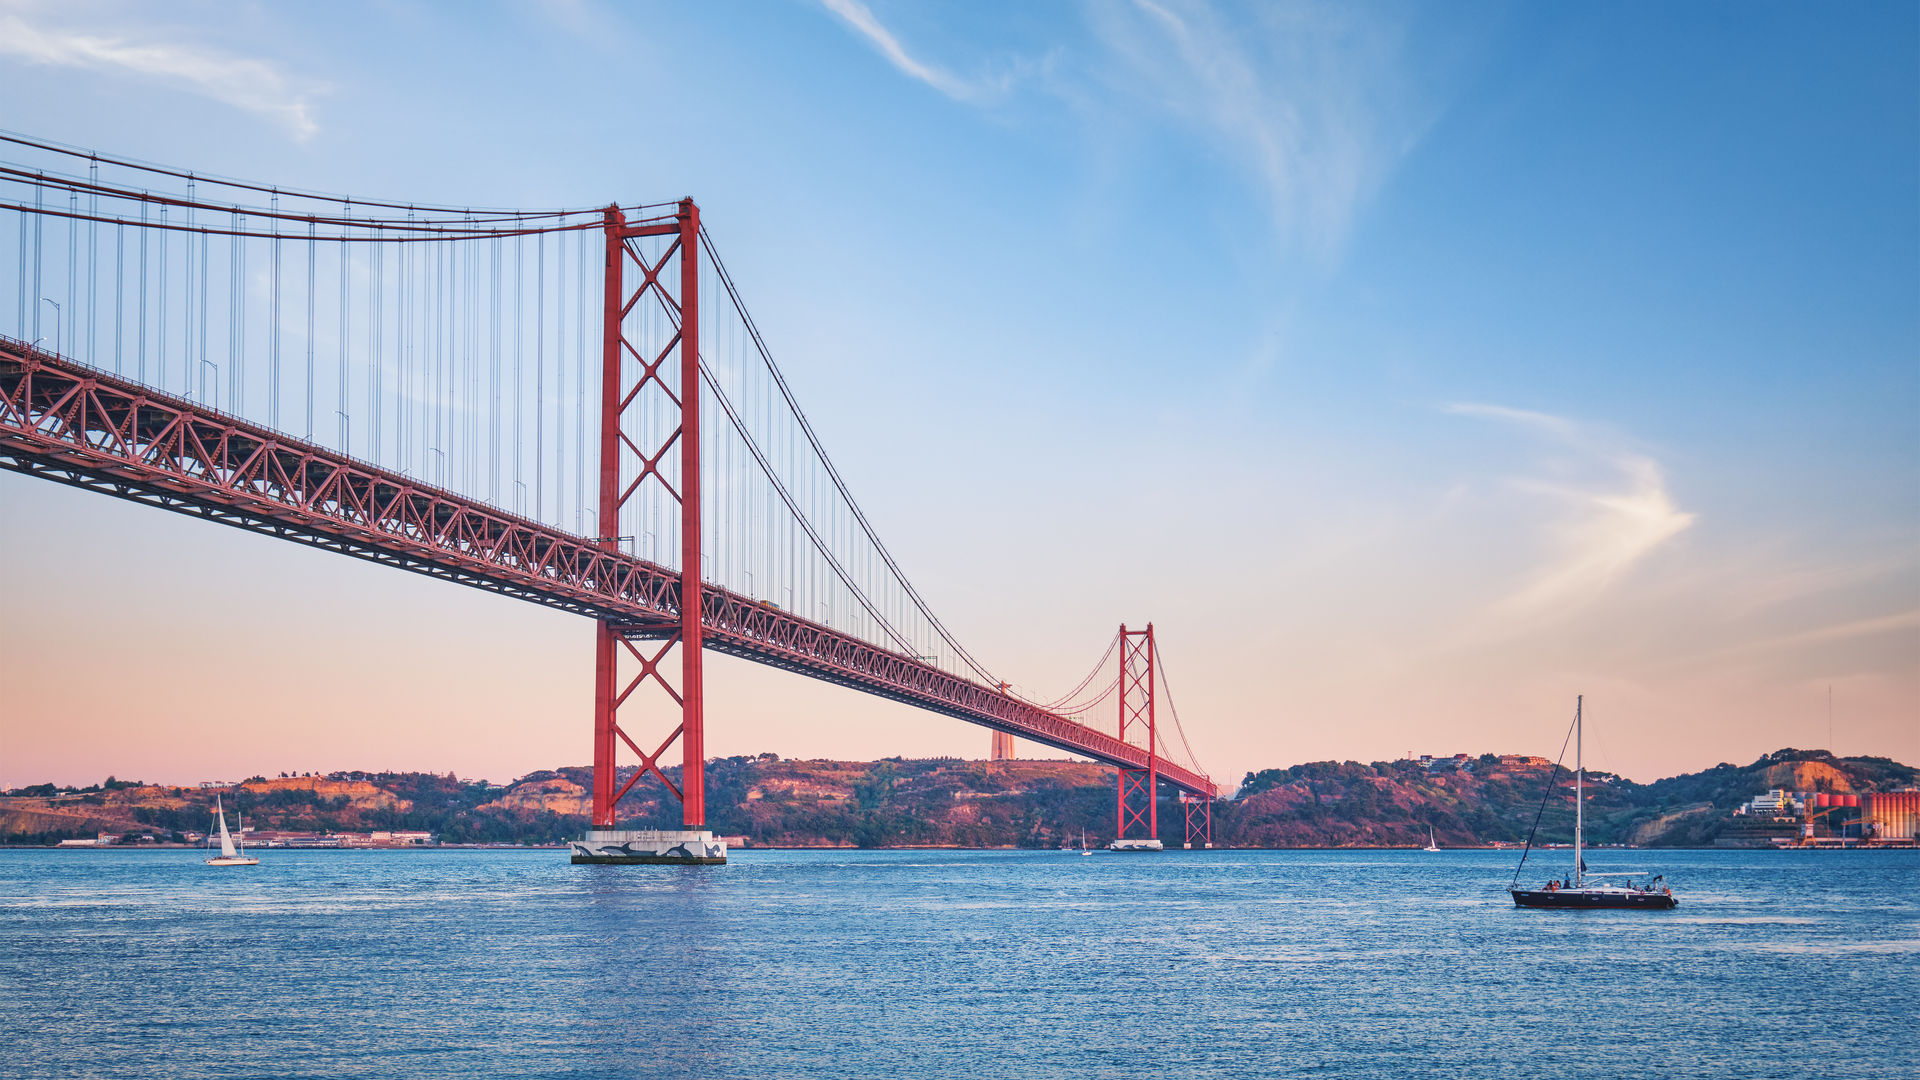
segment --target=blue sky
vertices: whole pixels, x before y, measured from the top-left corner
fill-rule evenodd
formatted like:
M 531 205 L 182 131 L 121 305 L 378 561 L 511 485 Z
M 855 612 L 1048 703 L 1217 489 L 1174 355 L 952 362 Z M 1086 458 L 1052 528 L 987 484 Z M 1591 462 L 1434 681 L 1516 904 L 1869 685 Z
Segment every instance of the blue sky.
M 1611 726 L 1608 764 L 1641 778 L 1825 741 L 1826 687 L 1835 688 L 1839 751 L 1920 758 L 1920 18 L 1911 4 L 1524 5 L 905 4 L 798 1 L 749 5 L 0 4 L 0 126 L 149 160 L 320 190 L 495 205 L 574 205 L 693 196 L 829 448 L 915 581 L 976 653 L 1040 695 L 1070 686 L 1118 621 L 1158 623 L 1196 749 L 1221 777 L 1298 760 L 1480 750 L 1544 752 L 1576 692 Z M 260 689 L 297 676 L 285 653 L 257 656 L 259 686 L 170 696 L 174 731 L 213 722 L 233 771 L 395 765 L 505 776 L 587 755 L 585 624 L 246 537 L 0 476 L 0 543 L 16 555 L 0 586 L 58 609 L 152 604 L 193 582 L 195 632 L 116 659 L 136 685 L 215 638 L 248 648 L 243 612 L 264 584 L 297 619 L 288 653 L 330 655 L 344 685 L 405 685 L 417 737 L 358 707 L 323 740 L 297 733 L 356 696 L 293 701 Z M 985 732 L 762 672 L 717 665 L 713 750 L 838 757 L 983 751 Z M 200 769 L 138 724 L 115 760 L 41 746 L 7 755 L 0 782 Z M 52 671 L 88 628 L 78 614 L 51 628 L 6 628 L 10 672 L 57 701 Z M 103 572 L 74 552 L 130 530 L 144 539 Z M 536 677 L 491 684 L 468 666 L 489 649 Z M 398 594 L 408 614 L 367 629 L 354 605 Z M 429 653 L 411 673 L 386 661 L 395 649 Z

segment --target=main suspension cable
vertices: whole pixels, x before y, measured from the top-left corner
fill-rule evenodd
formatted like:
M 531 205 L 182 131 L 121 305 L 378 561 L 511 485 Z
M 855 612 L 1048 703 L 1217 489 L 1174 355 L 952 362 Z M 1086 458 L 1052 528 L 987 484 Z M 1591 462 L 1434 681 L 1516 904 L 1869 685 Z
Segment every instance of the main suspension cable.
M 214 184 L 221 187 L 338 205 L 350 202 L 363 207 L 455 215 L 470 213 L 477 209 L 486 215 L 535 217 L 593 215 L 598 219 L 604 214 L 604 207 L 560 209 L 533 211 L 504 208 L 480 208 L 440 204 L 390 202 L 262 184 L 180 169 L 98 152 L 0 129 L 0 141 L 91 162 L 111 165 L 149 174 Z M 641 211 L 675 206 L 672 202 L 635 204 L 622 210 Z
M 932 611 L 901 570 L 866 518 L 825 451 L 777 365 L 740 297 L 734 282 L 706 229 L 702 225 L 700 233 L 718 275 L 757 352 L 841 498 L 876 552 L 938 636 L 981 678 L 991 685 L 998 685 L 1000 681 L 962 646 Z

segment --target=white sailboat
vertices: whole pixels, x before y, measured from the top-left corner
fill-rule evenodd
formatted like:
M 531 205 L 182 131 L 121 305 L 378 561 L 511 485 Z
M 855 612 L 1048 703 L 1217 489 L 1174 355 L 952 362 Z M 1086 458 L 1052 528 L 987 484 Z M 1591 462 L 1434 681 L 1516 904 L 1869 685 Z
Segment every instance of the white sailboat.
M 240 848 L 236 848 L 235 842 L 226 825 L 223 808 L 219 795 L 216 795 L 216 813 L 221 855 L 206 860 L 207 865 L 222 866 L 245 866 L 258 865 L 259 859 L 245 856 L 243 839 Z M 244 817 L 239 820 L 244 835 Z M 209 850 L 213 837 L 209 836 Z
M 1434 837 L 1434 832 L 1430 825 L 1430 836 L 1429 845 L 1422 849 L 1427 852 L 1438 852 L 1442 850 L 1438 847 L 1437 842 Z

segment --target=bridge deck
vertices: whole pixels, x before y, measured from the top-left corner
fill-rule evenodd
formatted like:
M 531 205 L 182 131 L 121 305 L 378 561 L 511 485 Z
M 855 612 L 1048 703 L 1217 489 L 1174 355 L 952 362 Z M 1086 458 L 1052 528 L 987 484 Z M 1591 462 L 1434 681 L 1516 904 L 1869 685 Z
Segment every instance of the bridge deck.
M 13 339 L 0 338 L 0 463 L 3 467 L 627 625 L 635 637 L 677 624 L 680 601 L 679 575 L 667 568 L 204 407 L 33 349 Z M 707 648 L 889 698 L 1118 766 L 1145 768 L 1146 750 L 1006 694 L 733 592 L 706 585 L 701 598 Z M 1213 797 L 1218 791 L 1209 778 L 1161 759 L 1156 768 L 1169 783 L 1185 792 Z

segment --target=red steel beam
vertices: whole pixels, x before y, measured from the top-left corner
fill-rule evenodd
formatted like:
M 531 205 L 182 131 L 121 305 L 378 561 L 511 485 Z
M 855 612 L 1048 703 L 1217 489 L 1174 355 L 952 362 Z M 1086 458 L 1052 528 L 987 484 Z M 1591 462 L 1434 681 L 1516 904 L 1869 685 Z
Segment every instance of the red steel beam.
M 624 222 L 616 206 L 605 210 L 605 282 L 603 290 L 603 319 L 608 329 L 603 335 L 602 380 L 598 459 L 600 467 L 595 519 L 600 536 L 593 541 L 598 548 L 609 553 L 617 552 L 618 512 L 619 412 L 622 399 L 619 326 L 625 293 L 621 283 L 625 257 L 619 234 Z M 611 621 L 604 616 L 596 621 L 594 693 L 594 753 L 591 822 L 596 828 L 609 829 L 615 825 L 616 791 L 617 689 L 618 635 Z
M 188 514 L 605 620 L 619 636 L 662 640 L 683 631 L 680 573 L 342 454 L 0 337 L 0 467 Z M 703 647 L 885 697 L 1124 768 L 1154 768 L 1173 788 L 1214 798 L 1218 788 L 1209 778 L 1056 713 L 742 595 L 705 584 L 698 603 Z
M 682 550 L 680 597 L 693 597 L 691 605 L 683 605 L 678 637 L 683 664 L 681 687 L 683 715 L 683 822 L 693 828 L 704 824 L 704 707 L 703 662 L 704 614 L 701 548 L 700 379 L 698 268 L 699 211 L 691 197 L 680 201 L 678 218 L 681 272 L 679 342 L 681 356 L 680 393 Z

